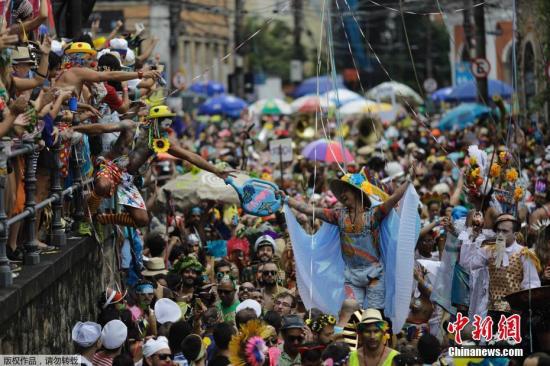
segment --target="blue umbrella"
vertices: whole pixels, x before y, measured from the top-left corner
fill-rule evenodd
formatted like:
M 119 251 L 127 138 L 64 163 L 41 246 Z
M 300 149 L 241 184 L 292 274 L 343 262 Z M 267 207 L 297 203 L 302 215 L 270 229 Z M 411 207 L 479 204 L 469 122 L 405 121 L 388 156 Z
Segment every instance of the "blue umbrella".
M 452 87 L 446 87 L 436 90 L 433 94 L 432 92 L 431 99 L 435 102 L 446 101 L 450 100 L 448 96 L 452 93 L 453 89 Z
M 206 82 L 198 82 L 193 84 L 188 88 L 193 92 L 204 95 L 211 96 L 222 94 L 226 91 L 222 83 L 210 80 Z
M 455 87 L 449 95 L 449 100 L 453 100 L 467 102 L 473 102 L 477 100 L 478 93 L 477 88 L 476 81 L 474 80 Z M 489 97 L 491 98 L 496 95 L 500 95 L 504 99 L 511 99 L 513 92 L 513 88 L 509 85 L 505 83 L 498 80 L 493 80 L 488 80 Z
M 309 78 L 305 80 L 294 90 L 293 95 L 294 98 L 298 98 L 305 95 L 312 94 L 320 93 L 324 93 L 331 90 L 341 88 L 345 88 L 342 77 L 337 75 L 336 80 L 336 85 L 333 85 L 333 81 L 331 75 L 325 76 L 319 76 L 318 79 L 319 88 L 317 90 L 317 77 Z
M 203 115 L 224 115 L 233 118 L 238 118 L 242 110 L 247 107 L 247 103 L 243 100 L 234 96 L 230 95 L 220 95 L 208 99 L 204 103 L 200 105 L 198 110 L 198 114 Z
M 477 119 L 487 115 L 491 112 L 490 108 L 480 104 L 472 103 L 464 103 L 450 110 L 444 114 L 439 122 L 438 128 L 443 131 L 456 130 L 462 130 L 467 127 L 473 125 Z

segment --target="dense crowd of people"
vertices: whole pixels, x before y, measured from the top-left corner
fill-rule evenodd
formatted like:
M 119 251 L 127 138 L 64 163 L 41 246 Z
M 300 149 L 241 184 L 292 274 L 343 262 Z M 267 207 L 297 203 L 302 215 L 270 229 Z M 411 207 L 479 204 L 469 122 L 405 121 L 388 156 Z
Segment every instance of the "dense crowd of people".
M 493 100 L 496 112 L 459 131 L 439 131 L 435 115 L 422 115 L 406 101 L 393 121 L 380 121 L 376 115 L 356 116 L 342 121 L 329 111 L 289 116 L 252 114 L 245 108 L 238 119 L 222 117 L 220 122 L 203 122 L 190 110 L 173 112 L 166 103 L 166 88 L 158 58 L 152 57 L 156 39 L 144 40 L 142 32 L 118 36 L 119 25 L 107 38 L 91 33 L 69 41 L 52 40 L 40 25 L 48 17 L 44 0 L 35 16 L 27 1 L 19 1 L 0 34 L 0 61 L 1 135 L 10 137 L 14 148 L 31 138 L 38 146 L 36 203 L 47 198 L 54 173 L 69 187 L 75 175 L 69 164 L 71 154 L 77 154 L 81 176 L 94 178 L 85 191 L 86 221 L 78 223 L 81 235 L 90 235 L 106 246 L 105 233 L 113 233 L 120 257 L 116 287 L 111 283 L 99 297 L 97 313 L 75 324 L 66 351 L 80 354 L 85 365 L 301 365 L 431 365 L 502 364 L 546 365 L 550 364 L 550 313 L 548 309 L 550 270 L 550 138 L 542 125 L 527 122 L 505 110 L 502 99 Z M 225 180 L 244 170 L 250 176 L 279 184 L 276 196 L 285 208 L 263 217 L 253 216 L 231 201 L 203 198 L 197 204 L 166 189 L 167 182 L 203 171 Z M 334 138 L 354 154 L 353 161 L 343 158 L 334 162 L 312 161 L 301 155 L 281 166 L 270 163 L 269 141 L 292 137 L 296 154 L 313 138 Z M 9 218 L 19 214 L 24 207 L 24 158 L 9 159 L 5 194 Z M 452 357 L 453 347 L 523 350 L 523 357 Z M 9 228 L 7 255 L 16 274 L 25 252 L 19 240 L 22 228 L 16 223 Z M 44 238 L 51 227 L 51 215 L 47 209 L 37 211 L 36 235 L 43 255 L 56 248 Z M 406 288 L 406 319 L 399 320 L 394 300 L 400 289 Z M 315 125 L 315 119 L 324 120 L 323 130 L 305 134 L 304 129 Z M 70 219 L 73 207 L 66 203 L 63 214 Z M 412 265 L 409 274 L 395 269 Z

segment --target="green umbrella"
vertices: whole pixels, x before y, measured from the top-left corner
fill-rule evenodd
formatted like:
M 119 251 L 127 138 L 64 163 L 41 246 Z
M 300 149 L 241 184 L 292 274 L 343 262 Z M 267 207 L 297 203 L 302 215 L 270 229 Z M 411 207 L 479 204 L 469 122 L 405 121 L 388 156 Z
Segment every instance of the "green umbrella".
M 277 104 L 273 99 L 269 99 L 264 105 L 262 109 L 261 113 L 265 115 L 280 115 L 282 114 L 281 110 Z

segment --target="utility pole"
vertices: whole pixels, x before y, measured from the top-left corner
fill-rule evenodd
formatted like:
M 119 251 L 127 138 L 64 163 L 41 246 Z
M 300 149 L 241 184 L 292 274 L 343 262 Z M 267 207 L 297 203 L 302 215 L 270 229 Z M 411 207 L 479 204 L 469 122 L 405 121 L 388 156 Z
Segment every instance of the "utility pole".
M 244 55 L 243 48 L 238 48 L 235 53 L 235 58 L 234 81 L 234 89 L 237 96 L 243 97 L 245 93 L 244 87 L 245 83 L 244 76 Z M 243 22 L 244 4 L 244 0 L 235 0 L 235 9 L 234 40 L 234 44 L 236 48 L 242 43 L 243 39 Z
M 476 57 L 486 59 L 486 47 L 485 26 L 485 22 L 484 5 L 482 2 L 481 5 L 475 7 L 474 12 L 475 31 L 476 47 Z M 478 96 L 478 101 L 481 103 L 488 103 L 489 99 L 488 90 L 488 85 L 487 76 L 482 78 L 477 78 Z
M 303 0 L 294 0 L 293 3 L 294 30 L 293 35 L 294 39 L 293 48 L 294 59 L 297 60 L 303 61 L 303 48 L 301 44 L 301 37 L 303 30 L 302 22 L 303 16 Z
M 433 73 L 432 52 L 432 23 L 431 18 L 428 18 L 428 22 L 426 32 L 427 32 L 426 53 L 426 75 L 425 79 L 432 78 L 433 78 Z
M 471 52 L 471 42 L 473 34 L 473 30 L 471 22 L 471 18 L 472 0 L 464 0 L 463 22 L 464 36 L 464 43 L 466 51 L 462 53 L 462 61 L 470 62 L 472 57 Z
M 179 50 L 179 39 L 181 31 L 181 23 L 182 2 L 178 0 L 170 0 L 168 4 L 169 8 L 169 20 L 170 34 L 169 38 L 170 52 L 170 70 L 167 71 L 170 72 L 170 79 L 176 74 L 180 71 L 179 62 L 180 64 L 178 48 Z

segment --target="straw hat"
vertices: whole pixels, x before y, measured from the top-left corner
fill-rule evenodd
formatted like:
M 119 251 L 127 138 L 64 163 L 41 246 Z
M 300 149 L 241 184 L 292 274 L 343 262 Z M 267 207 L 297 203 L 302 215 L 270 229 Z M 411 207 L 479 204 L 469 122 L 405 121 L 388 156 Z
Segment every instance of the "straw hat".
M 369 204 L 372 205 L 373 201 L 382 202 L 388 199 L 389 197 L 383 190 L 369 182 L 363 169 L 361 172 L 352 174 L 353 173 L 347 173 L 340 179 L 335 179 L 330 182 L 330 189 L 339 201 L 342 201 L 342 194 L 351 187 L 360 190 L 368 200 Z
M 14 65 L 21 64 L 34 64 L 34 60 L 32 59 L 28 48 L 21 46 L 17 46 L 12 52 L 12 61 Z
M 158 274 L 167 274 L 168 272 L 165 265 L 163 258 L 158 257 L 154 257 L 147 260 L 149 261 L 144 261 L 144 264 L 146 268 L 146 270 L 142 271 L 142 275 L 145 276 L 149 277 L 154 276 Z

